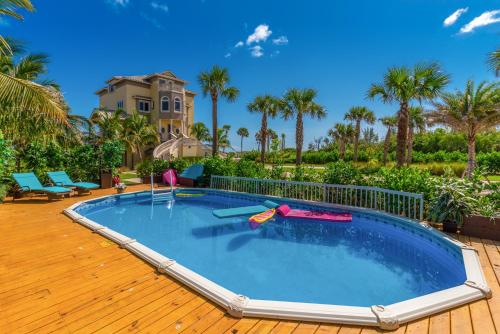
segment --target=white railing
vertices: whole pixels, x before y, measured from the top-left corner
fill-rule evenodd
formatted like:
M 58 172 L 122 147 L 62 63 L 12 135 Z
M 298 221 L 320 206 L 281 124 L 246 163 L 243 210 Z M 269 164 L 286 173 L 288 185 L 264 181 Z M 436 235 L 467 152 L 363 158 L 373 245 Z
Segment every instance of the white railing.
M 210 188 L 223 190 L 265 195 L 277 196 L 287 198 L 321 202 L 349 206 L 367 208 L 405 217 L 416 220 L 423 220 L 424 205 L 423 194 L 419 194 L 407 192 L 390 190 L 381 188 L 350 185 L 341 185 L 318 183 L 263 179 L 259 179 L 239 177 L 218 176 L 212 175 Z

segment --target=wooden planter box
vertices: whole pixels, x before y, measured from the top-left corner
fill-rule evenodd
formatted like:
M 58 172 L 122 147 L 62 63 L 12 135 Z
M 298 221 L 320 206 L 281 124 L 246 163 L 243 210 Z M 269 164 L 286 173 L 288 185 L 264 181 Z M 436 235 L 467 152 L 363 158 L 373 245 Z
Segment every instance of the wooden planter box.
M 113 173 L 105 173 L 101 172 L 100 177 L 100 184 L 102 189 L 107 189 L 113 187 L 112 174 Z
M 150 176 L 146 176 L 148 177 L 142 177 L 141 179 L 143 184 L 149 184 L 151 183 L 151 179 Z M 162 177 L 160 176 L 154 176 L 153 178 L 153 182 L 156 183 L 161 183 L 162 181 Z
M 461 234 L 473 237 L 500 241 L 500 218 L 496 218 L 492 220 L 487 217 L 475 215 L 471 215 L 464 218 L 464 223 L 460 230 Z

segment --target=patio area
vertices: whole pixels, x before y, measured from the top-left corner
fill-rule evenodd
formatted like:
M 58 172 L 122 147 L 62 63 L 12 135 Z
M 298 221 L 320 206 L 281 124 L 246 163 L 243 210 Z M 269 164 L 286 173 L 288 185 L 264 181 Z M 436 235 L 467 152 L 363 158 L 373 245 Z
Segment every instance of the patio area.
M 114 189 L 93 191 L 91 196 L 74 197 L 60 201 L 47 202 L 46 197 L 27 198 L 12 202 L 9 197 L 6 203 L 0 206 L 0 331 L 4 333 L 94 332 L 109 333 L 113 332 L 184 333 L 311 333 L 379 333 L 379 329 L 343 325 L 307 323 L 249 318 L 237 319 L 227 315 L 224 310 L 189 288 L 164 275 L 158 274 L 154 268 L 112 242 L 73 222 L 62 213 L 63 209 L 78 201 L 114 193 Z M 404 325 L 392 333 L 479 333 L 484 334 L 500 332 L 500 242 L 464 237 L 460 237 L 461 241 L 469 244 L 477 249 L 486 278 L 493 293 L 493 298 L 479 301 Z M 128 187 L 128 191 L 136 191 L 149 188 L 142 185 Z

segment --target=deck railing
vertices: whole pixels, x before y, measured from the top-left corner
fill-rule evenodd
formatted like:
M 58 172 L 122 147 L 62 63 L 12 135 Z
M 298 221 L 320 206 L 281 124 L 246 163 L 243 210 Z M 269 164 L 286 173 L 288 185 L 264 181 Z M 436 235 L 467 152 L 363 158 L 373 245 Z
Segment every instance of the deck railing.
M 373 187 L 349 185 L 344 185 L 278 180 L 222 176 L 211 175 L 211 188 L 223 190 L 249 193 L 254 194 L 277 196 L 287 198 L 321 202 L 342 205 L 373 209 L 396 215 L 402 216 L 416 220 L 423 220 L 424 203 L 422 194 L 390 190 L 381 188 Z

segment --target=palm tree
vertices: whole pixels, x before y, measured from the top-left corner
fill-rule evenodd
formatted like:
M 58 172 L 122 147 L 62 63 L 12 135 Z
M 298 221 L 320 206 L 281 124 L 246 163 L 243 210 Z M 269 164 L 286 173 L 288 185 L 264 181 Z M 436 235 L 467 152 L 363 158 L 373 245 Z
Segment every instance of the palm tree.
M 496 75 L 498 76 L 500 72 L 500 48 L 498 48 L 498 49 L 490 53 L 488 57 L 488 62 L 492 70 L 495 71 Z
M 367 145 L 371 145 L 376 143 L 379 139 L 378 135 L 375 132 L 374 128 L 370 127 L 369 128 L 365 128 L 362 132 L 362 141 L 364 141 Z
M 141 162 L 143 158 L 143 146 L 158 143 L 159 141 L 159 135 L 156 128 L 150 124 L 147 118 L 137 112 L 133 112 L 130 116 L 125 119 L 123 123 L 123 140 L 128 151 L 130 151 L 132 160 L 132 170 L 134 167 L 134 154 L 138 153 Z
M 262 115 L 261 122 L 261 127 L 259 133 L 259 142 L 261 149 L 261 162 L 264 163 L 265 161 L 266 142 L 268 131 L 267 125 L 268 123 L 268 118 L 274 118 L 280 110 L 281 101 L 278 99 L 270 95 L 264 95 L 260 96 L 256 96 L 253 101 L 248 104 L 247 109 L 252 113 L 259 113 Z
M 387 132 L 384 141 L 384 143 L 383 164 L 386 165 L 387 161 L 388 152 L 390 147 L 390 141 L 391 135 L 394 131 L 394 129 L 397 125 L 397 117 L 393 116 L 385 116 L 387 117 L 380 118 L 379 121 L 381 121 L 382 125 L 386 127 L 387 128 Z
M 338 144 L 339 148 L 339 159 L 342 160 L 345 158 L 346 144 L 352 139 L 355 132 L 354 128 L 351 124 L 347 124 L 336 123 L 333 129 L 328 130 L 328 135 L 336 140 Z
M 475 149 L 476 139 L 476 135 L 480 132 L 493 129 L 500 124 L 500 83 L 496 82 L 490 84 L 486 82 L 481 82 L 476 88 L 474 82 L 469 79 L 463 92 L 459 91 L 443 94 L 441 101 L 434 103 L 434 110 L 426 114 L 429 124 L 439 124 L 448 126 L 455 130 L 463 133 L 467 136 L 468 144 L 468 158 L 467 177 L 471 176 L 476 164 L 475 158 L 476 154 Z
M 119 140 L 124 132 L 124 128 L 125 124 L 124 120 L 126 116 L 126 112 L 121 109 L 114 111 L 103 110 L 99 109 L 94 111 L 91 116 L 90 121 L 94 124 L 98 126 L 99 130 L 99 142 L 101 143 L 108 140 Z
M 267 151 L 270 152 L 270 148 L 272 140 L 278 138 L 278 136 L 276 132 L 272 129 L 268 128 L 270 129 L 267 129 L 266 137 L 267 145 Z
M 203 122 L 197 122 L 192 125 L 191 130 L 191 135 L 199 141 L 201 142 L 206 141 L 210 139 L 209 129 L 207 128 Z
M 286 141 L 285 143 L 286 135 L 287 134 L 283 133 L 281 135 L 281 149 L 284 150 L 285 150 L 286 146 Z
M 237 130 L 237 135 L 241 137 L 241 141 L 240 152 L 241 154 L 243 151 L 243 138 L 248 138 L 249 136 L 249 132 L 247 128 L 242 127 Z
M 355 125 L 354 140 L 354 151 L 353 160 L 356 161 L 358 160 L 358 151 L 359 139 L 361 131 L 361 122 L 364 121 L 372 125 L 375 121 L 375 116 L 373 112 L 366 107 L 362 106 L 355 106 L 350 109 L 348 113 L 345 114 L 344 119 L 352 121 Z
M 412 161 L 412 153 L 414 134 L 415 130 L 420 131 L 425 131 L 425 120 L 423 114 L 423 108 L 420 106 L 410 106 L 409 109 L 409 122 L 408 137 L 407 158 L 407 162 L 408 167 Z
M 0 70 L 0 113 L 22 113 L 41 118 L 49 118 L 60 123 L 67 123 L 66 115 L 67 114 L 61 102 L 61 96 L 44 86 L 31 81 L 28 79 L 19 78 Z M 8 16 L 20 20 L 24 18 L 16 12 L 16 9 L 24 9 L 28 11 L 34 11 L 34 7 L 29 0 L 5 0 L 0 2 L 0 16 Z M 0 34 L 0 63 L 5 64 L 5 58 L 9 58 L 13 56 L 13 49 L 9 44 L 8 39 Z
M 223 125 L 223 127 L 218 129 L 218 132 L 219 146 L 222 147 L 224 154 L 226 149 L 226 148 L 230 147 L 229 133 L 230 127 L 231 129 L 230 125 Z
M 293 89 L 289 89 L 285 94 L 283 100 L 282 111 L 284 119 L 296 118 L 296 165 L 300 165 L 302 161 L 303 133 L 303 117 L 308 116 L 319 119 L 326 117 L 326 109 L 315 101 L 317 93 L 314 89 Z
M 409 117 L 408 112 L 409 104 L 415 100 L 419 102 L 428 100 L 432 100 L 440 95 L 443 89 L 449 81 L 449 76 L 441 71 L 439 65 L 434 63 L 430 64 L 417 64 L 413 68 L 403 67 L 398 67 L 390 68 L 384 77 L 383 83 L 377 84 L 372 84 L 367 94 L 369 98 L 374 98 L 377 96 L 385 103 L 390 103 L 395 101 L 399 104 L 397 134 L 397 144 L 396 155 L 398 167 L 402 167 L 406 161 L 405 156 L 407 144 L 408 120 Z
M 229 102 L 234 102 L 239 94 L 239 90 L 233 86 L 228 86 L 230 81 L 228 70 L 224 68 L 214 65 L 210 71 L 203 72 L 199 74 L 198 79 L 200 85 L 204 96 L 210 95 L 212 102 L 212 132 L 213 136 L 212 141 L 212 155 L 215 156 L 218 154 L 218 135 L 217 112 L 218 102 L 219 96 L 224 97 Z

